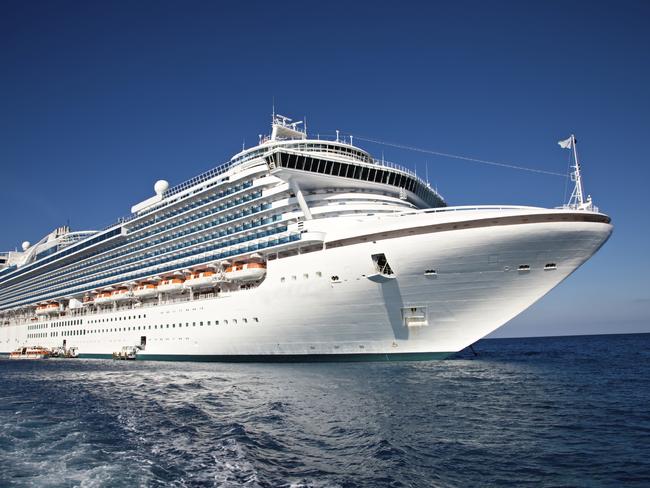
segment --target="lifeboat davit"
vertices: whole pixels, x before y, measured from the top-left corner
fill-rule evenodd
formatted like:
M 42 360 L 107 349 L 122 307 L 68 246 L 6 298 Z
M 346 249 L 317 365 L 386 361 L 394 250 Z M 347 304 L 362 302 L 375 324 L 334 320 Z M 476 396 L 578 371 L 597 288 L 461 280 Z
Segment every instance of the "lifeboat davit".
M 138 285 L 133 289 L 133 296 L 139 299 L 143 299 L 155 297 L 158 295 L 158 288 L 156 284 L 150 283 L 142 283 Z
M 163 279 L 158 286 L 158 291 L 171 294 L 183 292 L 184 283 L 185 279 L 178 277 Z
M 190 277 L 185 280 L 184 285 L 187 288 L 198 289 L 203 288 L 207 288 L 215 286 L 216 282 L 218 281 L 216 273 L 214 271 L 206 270 L 197 270 L 190 275 Z
M 112 300 L 116 302 L 122 302 L 130 300 L 134 297 L 131 291 L 125 288 L 121 288 L 123 289 L 118 289 L 112 292 L 111 295 Z
M 102 292 L 101 292 L 95 297 L 94 302 L 97 305 L 102 305 L 106 304 L 111 303 L 113 302 L 112 293 L 111 291 L 104 291 Z
M 232 266 L 226 269 L 226 277 L 233 281 L 256 281 L 262 279 L 266 273 L 266 263 L 248 262 L 250 263 L 236 263 Z

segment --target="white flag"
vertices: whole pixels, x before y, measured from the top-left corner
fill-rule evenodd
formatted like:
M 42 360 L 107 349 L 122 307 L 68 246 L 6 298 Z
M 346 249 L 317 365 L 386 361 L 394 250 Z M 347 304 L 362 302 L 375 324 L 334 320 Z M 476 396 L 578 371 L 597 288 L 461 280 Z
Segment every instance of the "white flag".
M 572 145 L 572 137 L 570 137 L 565 140 L 559 141 L 558 144 L 559 144 L 561 148 L 570 149 L 571 149 Z

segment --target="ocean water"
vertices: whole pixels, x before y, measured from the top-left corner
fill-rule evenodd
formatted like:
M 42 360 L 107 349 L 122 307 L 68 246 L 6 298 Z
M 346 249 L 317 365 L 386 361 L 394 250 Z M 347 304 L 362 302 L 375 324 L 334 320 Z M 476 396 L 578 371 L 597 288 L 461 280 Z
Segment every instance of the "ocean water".
M 172 486 L 291 487 L 622 486 L 650 486 L 650 334 L 527 339 L 483 340 L 476 345 L 477 358 L 467 351 L 448 360 L 426 362 L 315 364 L 232 364 L 94 360 L 0 361 L 0 486 Z

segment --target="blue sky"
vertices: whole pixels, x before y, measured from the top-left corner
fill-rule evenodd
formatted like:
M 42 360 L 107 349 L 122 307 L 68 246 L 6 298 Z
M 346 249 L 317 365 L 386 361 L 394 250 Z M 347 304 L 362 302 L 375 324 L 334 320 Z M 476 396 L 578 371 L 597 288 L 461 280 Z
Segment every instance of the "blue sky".
M 0 208 L 4 209 L 0 249 L 12 249 L 25 240 L 35 241 L 68 220 L 74 229 L 100 228 L 129 213 L 130 206 L 151 195 L 153 182 L 162 177 L 176 184 L 216 165 L 268 131 L 273 98 L 278 112 L 299 118 L 306 114 L 311 132 L 330 133 L 341 131 L 433 150 L 563 172 L 570 156 L 556 142 L 576 132 L 587 191 L 615 223 L 615 234 L 594 258 L 536 305 L 496 333 L 503 336 L 650 331 L 650 290 L 647 144 L 650 133 L 650 3 L 646 2 L 435 2 L 107 2 L 3 2 L 0 11 Z M 358 142 L 373 153 L 425 172 L 451 205 L 492 204 L 562 205 L 566 184 L 562 178 L 498 168 Z

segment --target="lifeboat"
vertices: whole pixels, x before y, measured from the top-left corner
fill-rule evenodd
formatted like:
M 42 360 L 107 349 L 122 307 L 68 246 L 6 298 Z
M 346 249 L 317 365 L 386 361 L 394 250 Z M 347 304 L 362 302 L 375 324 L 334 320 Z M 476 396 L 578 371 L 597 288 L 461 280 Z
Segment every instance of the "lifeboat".
M 39 346 L 35 347 L 22 347 L 15 350 L 10 353 L 10 359 L 46 359 L 51 355 L 49 350 Z
M 122 302 L 130 300 L 134 297 L 131 291 L 125 288 L 121 288 L 116 290 L 111 293 L 111 297 L 113 301 L 118 302 Z
M 190 288 L 195 289 L 214 287 L 217 281 L 217 276 L 215 272 L 210 270 L 197 270 L 190 275 L 190 277 L 185 280 L 184 284 L 185 288 Z
M 150 283 L 142 283 L 133 288 L 133 296 L 139 299 L 143 299 L 155 297 L 158 295 L 158 288 L 156 284 Z
M 36 307 L 35 313 L 37 316 L 50 315 L 55 314 L 60 312 L 60 307 L 58 303 L 51 303 L 47 304 L 43 304 Z
M 233 281 L 256 281 L 262 279 L 266 273 L 266 263 L 249 262 L 247 263 L 236 263 L 232 266 L 226 269 L 226 277 Z
M 185 279 L 178 277 L 169 278 L 163 279 L 157 287 L 158 291 L 171 294 L 183 292 L 184 280 Z
M 94 297 L 91 295 L 86 295 L 85 297 L 84 295 L 82 302 L 84 306 L 89 306 L 94 304 L 95 297 Z
M 47 305 L 43 304 L 44 305 L 38 305 L 35 311 L 35 314 L 38 316 L 43 316 L 48 314 L 48 312 L 46 309 Z
M 112 293 L 111 291 L 104 291 L 102 292 L 101 292 L 95 297 L 94 302 L 97 305 L 102 305 L 106 304 L 111 303 L 113 302 Z

